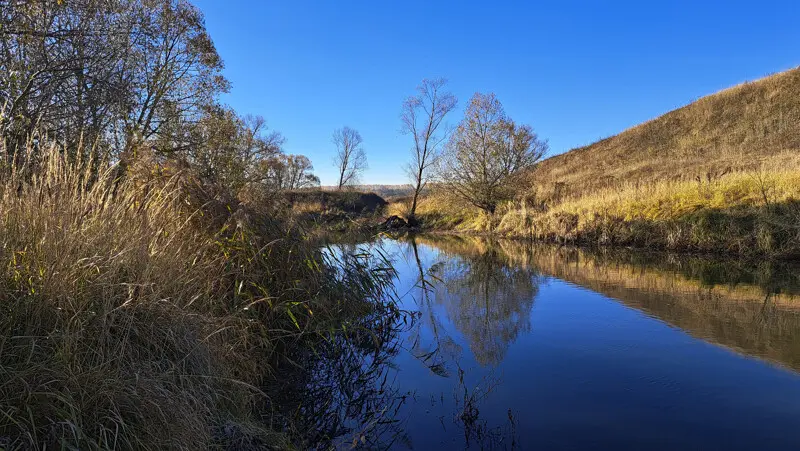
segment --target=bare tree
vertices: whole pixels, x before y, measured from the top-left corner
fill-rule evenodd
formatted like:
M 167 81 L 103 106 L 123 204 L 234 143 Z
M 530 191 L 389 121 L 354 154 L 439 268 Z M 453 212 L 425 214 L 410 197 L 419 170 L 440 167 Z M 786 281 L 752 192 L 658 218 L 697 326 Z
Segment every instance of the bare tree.
M 544 156 L 548 149 L 547 141 L 539 139 L 530 126 L 517 124 L 506 116 L 502 106 L 493 94 L 476 93 L 471 100 L 464 118 L 452 136 L 438 167 L 438 175 L 451 191 L 465 200 L 490 214 L 494 213 L 499 202 L 510 197 L 514 192 L 514 184 L 520 174 L 530 168 Z
M 406 169 L 413 187 L 413 198 L 407 221 L 412 225 L 416 225 L 417 221 L 415 216 L 419 195 L 428 183 L 428 171 L 436 162 L 440 154 L 441 145 L 447 138 L 447 132 L 444 128 L 443 122 L 446 115 L 455 109 L 458 101 L 453 94 L 445 90 L 446 79 L 441 78 L 431 80 L 426 78 L 417 88 L 417 94 L 406 99 L 402 108 L 401 118 L 403 126 L 402 131 L 413 136 L 414 144 L 412 151 L 412 159 Z
M 336 148 L 336 155 L 334 158 L 334 165 L 337 167 L 339 175 L 337 189 L 340 190 L 344 187 L 357 183 L 360 176 L 367 168 L 367 159 L 366 154 L 363 148 L 363 140 L 359 132 L 349 127 L 344 127 L 334 131 L 332 140 Z

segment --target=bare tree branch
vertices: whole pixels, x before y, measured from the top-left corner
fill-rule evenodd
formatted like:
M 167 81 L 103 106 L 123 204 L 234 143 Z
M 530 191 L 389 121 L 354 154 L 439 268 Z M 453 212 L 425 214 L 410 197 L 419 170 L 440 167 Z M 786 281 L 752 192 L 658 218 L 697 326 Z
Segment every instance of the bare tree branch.
M 425 79 L 417 88 L 417 94 L 406 99 L 402 107 L 401 118 L 404 133 L 412 135 L 414 142 L 412 149 L 412 158 L 406 169 L 413 188 L 413 198 L 408 220 L 413 225 L 417 224 L 415 215 L 420 194 L 427 184 L 429 176 L 429 168 L 437 162 L 441 151 L 441 146 L 448 134 L 443 124 L 445 116 L 457 107 L 457 99 L 452 93 L 445 91 L 446 79 Z
M 506 116 L 502 106 L 493 94 L 476 93 L 472 98 L 464 118 L 452 136 L 438 166 L 438 177 L 449 187 L 451 191 L 470 203 L 490 214 L 494 214 L 498 203 L 510 197 L 514 193 L 513 186 L 520 174 L 534 166 L 547 153 L 548 143 L 540 139 L 530 126 L 517 124 Z
M 359 132 L 349 127 L 344 127 L 334 131 L 332 141 L 336 147 L 336 154 L 334 158 L 334 164 L 338 171 L 339 176 L 338 178 L 337 189 L 341 191 L 344 187 L 356 184 L 363 173 L 368 167 L 366 154 L 363 148 L 363 140 Z

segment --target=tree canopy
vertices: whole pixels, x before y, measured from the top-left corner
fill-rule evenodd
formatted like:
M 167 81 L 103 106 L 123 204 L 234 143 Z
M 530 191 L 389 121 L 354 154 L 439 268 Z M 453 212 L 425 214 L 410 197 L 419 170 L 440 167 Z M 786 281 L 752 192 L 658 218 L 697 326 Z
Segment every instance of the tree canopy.
M 507 116 L 501 104 L 493 94 L 476 93 L 471 99 L 464 118 L 455 130 L 438 165 L 438 176 L 450 191 L 477 207 L 493 215 L 498 203 L 509 198 L 515 193 L 513 187 L 520 174 L 529 169 L 544 156 L 548 149 L 547 142 L 540 139 L 530 126 L 517 124 Z

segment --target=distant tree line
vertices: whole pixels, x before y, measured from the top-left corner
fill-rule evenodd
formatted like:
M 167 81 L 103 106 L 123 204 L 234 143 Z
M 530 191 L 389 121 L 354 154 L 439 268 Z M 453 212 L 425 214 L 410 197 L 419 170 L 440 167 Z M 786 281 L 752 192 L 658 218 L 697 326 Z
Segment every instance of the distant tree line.
M 36 153 L 40 145 L 57 143 L 69 156 L 95 162 L 104 161 L 117 162 L 122 172 L 139 149 L 147 148 L 163 159 L 176 159 L 189 164 L 206 179 L 224 184 L 235 191 L 248 186 L 269 189 L 296 189 L 319 184 L 310 161 L 304 156 L 286 155 L 282 149 L 285 139 L 277 132 L 269 131 L 263 118 L 241 115 L 219 102 L 219 96 L 231 87 L 222 74 L 223 62 L 206 30 L 202 12 L 186 0 L 7 0 L 0 2 L 0 134 L 7 163 L 23 153 Z

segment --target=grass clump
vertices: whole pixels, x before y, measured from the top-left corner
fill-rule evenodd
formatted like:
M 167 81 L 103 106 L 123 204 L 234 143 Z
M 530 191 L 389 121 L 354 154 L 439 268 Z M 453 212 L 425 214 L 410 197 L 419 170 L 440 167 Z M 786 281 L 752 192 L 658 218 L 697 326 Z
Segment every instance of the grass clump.
M 316 344 L 334 341 L 349 347 L 347 339 L 332 340 L 344 330 L 358 331 L 381 326 L 370 352 L 377 355 L 390 339 L 391 324 L 398 312 L 385 296 L 392 270 L 363 256 L 347 259 L 324 254 L 277 218 L 214 194 L 194 177 L 145 158 L 130 167 L 127 177 L 119 179 L 115 167 L 71 161 L 54 147 L 37 158 L 2 169 L 0 181 L 0 447 L 7 449 L 225 449 L 287 448 L 301 440 L 288 413 L 305 401 L 280 395 L 314 364 Z
M 368 234 L 377 232 L 377 228 L 388 203 L 382 197 L 372 192 L 342 191 L 330 191 L 315 189 L 307 189 L 280 193 L 280 201 L 286 210 L 284 214 L 290 217 L 294 223 L 308 230 L 312 234 L 323 235 L 332 233 L 347 234 Z
M 0 198 L 0 259 L 3 271 L 0 279 L 3 301 L 0 370 L 4 382 L 0 388 L 0 435 L 13 439 L 10 446 L 35 447 L 48 443 L 69 444 L 87 449 L 169 447 L 200 447 L 211 441 L 212 417 L 221 410 L 217 404 L 253 396 L 244 389 L 231 391 L 231 400 L 218 397 L 220 381 L 232 377 L 230 362 L 246 362 L 224 339 L 238 340 L 224 324 L 235 319 L 197 314 L 220 292 L 211 275 L 223 273 L 225 261 L 179 208 L 177 178 L 169 177 L 137 188 L 132 178 L 115 187 L 110 168 L 92 180 L 91 172 L 82 172 L 53 150 L 29 176 L 21 170 L 4 176 Z

